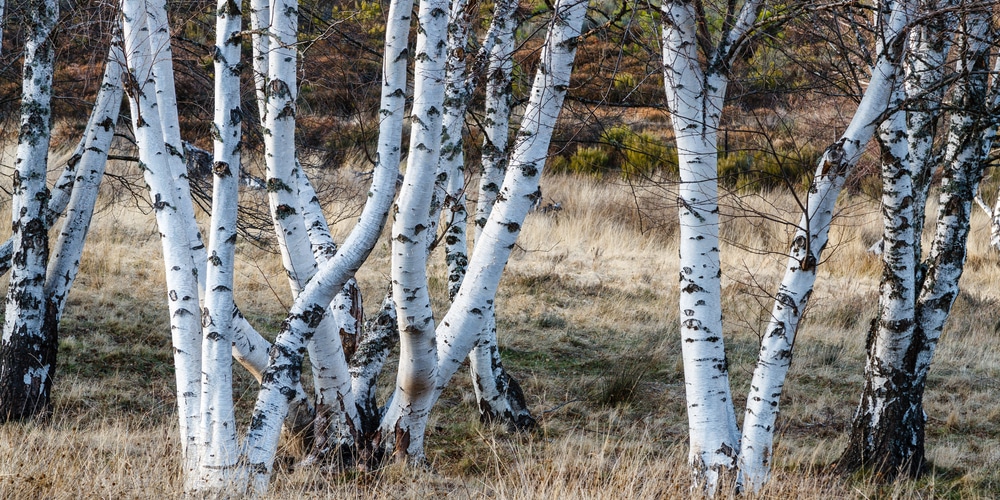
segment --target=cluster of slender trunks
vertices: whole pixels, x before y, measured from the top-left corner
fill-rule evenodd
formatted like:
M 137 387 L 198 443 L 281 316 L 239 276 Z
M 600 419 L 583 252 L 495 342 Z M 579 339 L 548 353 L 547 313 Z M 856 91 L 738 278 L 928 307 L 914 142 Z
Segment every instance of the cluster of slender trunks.
M 494 298 L 504 266 L 537 193 L 557 116 L 566 95 L 587 6 L 583 0 L 555 1 L 533 83 L 514 138 L 510 138 L 516 1 L 499 0 L 481 38 L 473 43 L 474 12 L 465 0 L 423 0 L 414 12 L 413 0 L 393 0 L 388 3 L 375 171 L 360 220 L 343 242 L 335 244 L 320 202 L 296 154 L 298 6 L 296 0 L 250 0 L 249 31 L 243 25 L 243 2 L 220 0 L 216 7 L 212 212 L 207 245 L 195 218 L 178 117 L 165 0 L 120 0 L 121 24 L 113 36 L 104 76 L 86 132 L 52 191 L 46 185 L 54 57 L 52 34 L 59 13 L 56 0 L 31 0 L 13 193 L 13 237 L 0 248 L 0 269 L 11 272 L 0 346 L 0 418 L 19 421 L 49 411 L 60 317 L 76 273 L 123 97 L 127 98 L 138 155 L 163 245 L 185 483 L 187 491 L 267 490 L 282 428 L 311 437 L 303 464 L 353 463 L 365 468 L 384 455 L 422 463 L 428 413 L 467 357 L 482 418 L 522 430 L 535 425 L 517 382 L 503 369 L 497 342 Z M 664 1 L 661 14 L 665 94 L 679 154 L 680 282 L 679 316 L 695 487 L 711 494 L 718 490 L 722 471 L 737 470 L 737 487 L 758 491 L 769 479 L 780 398 L 800 321 L 811 296 L 840 191 L 873 136 L 878 141 L 882 163 L 884 229 L 879 310 L 869 335 L 866 381 L 840 468 L 874 467 L 883 474 L 918 473 L 923 465 L 925 417 L 921 403 L 928 370 L 962 274 L 970 214 L 997 123 L 980 110 L 995 109 L 1000 97 L 989 55 L 995 36 L 989 9 L 955 0 L 888 0 L 877 4 L 877 46 L 867 88 L 846 131 L 819 159 L 761 344 L 740 432 L 731 393 L 723 334 L 717 137 L 732 66 L 761 25 L 764 1 L 730 2 L 714 34 L 700 2 Z M 294 302 L 273 343 L 266 340 L 241 314 L 233 291 L 243 127 L 262 129 L 269 209 Z M 354 274 L 370 253 L 391 214 L 391 283 L 378 313 L 366 319 Z M 463 128 L 478 85 L 485 85 L 482 155 L 476 209 L 468 228 Z M 239 443 L 232 394 L 233 359 L 259 379 L 260 391 L 244 442 Z M 436 323 L 428 289 L 427 258 L 440 242 L 444 242 L 451 306 Z M 252 45 L 253 86 L 261 122 L 245 123 L 240 94 L 244 38 Z M 397 338 L 400 354 L 393 394 L 381 405 L 376 397 L 376 381 Z M 921 247 L 925 210 L 936 175 L 942 178 L 933 240 L 925 256 Z M 406 117 L 410 124 L 405 174 L 397 191 Z M 312 368 L 314 395 L 302 389 L 302 366 L 307 355 Z M 50 251 L 47 231 L 65 213 L 56 246 Z M 945 137 L 943 151 L 934 144 L 941 128 Z M 980 203 L 997 221 L 999 210 Z

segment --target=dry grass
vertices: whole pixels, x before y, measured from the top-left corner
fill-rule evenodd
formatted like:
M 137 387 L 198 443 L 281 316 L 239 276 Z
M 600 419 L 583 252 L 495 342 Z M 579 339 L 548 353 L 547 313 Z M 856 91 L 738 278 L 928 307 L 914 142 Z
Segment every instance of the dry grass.
M 498 300 L 499 339 L 507 367 L 520 380 L 541 428 L 535 435 L 511 435 L 478 424 L 466 374 L 462 370 L 433 413 L 428 435 L 429 471 L 391 467 L 369 474 L 336 474 L 280 467 L 272 489 L 274 498 L 421 498 L 442 495 L 475 498 L 658 498 L 687 496 L 685 420 L 676 306 L 677 258 L 675 208 L 655 201 L 671 196 L 644 190 L 636 203 L 630 187 L 565 177 L 544 180 L 545 198 L 563 202 L 563 212 L 530 215 L 504 278 Z M 1000 316 L 993 290 L 998 289 L 998 258 L 987 249 L 986 220 L 977 215 L 965 285 L 943 339 L 927 392 L 929 473 L 924 479 L 877 486 L 863 476 L 837 477 L 826 472 L 845 444 L 845 433 L 861 388 L 865 331 L 874 314 L 879 264 L 863 252 L 880 232 L 877 208 L 869 200 L 846 199 L 797 347 L 783 403 L 775 455 L 775 479 L 760 498 L 989 498 L 1000 492 L 1000 406 L 996 400 L 1000 368 L 995 332 Z M 0 498 L 181 497 L 170 351 L 158 236 L 152 219 L 131 205 L 107 206 L 98 216 L 63 325 L 55 413 L 49 424 L 0 426 Z M 790 233 L 785 225 L 739 214 L 731 207 L 724 212 L 724 302 L 735 402 L 741 414 L 762 323 L 770 306 L 769 298 L 781 273 Z M 237 298 L 253 322 L 273 334 L 290 299 L 277 256 L 249 245 L 242 245 Z M 359 276 L 369 309 L 377 306 L 386 282 L 387 245 L 381 242 Z M 784 220 L 794 216 L 795 204 L 788 194 L 772 193 L 766 200 L 758 196 L 732 197 L 727 205 L 752 207 Z M 235 393 L 244 419 L 255 396 L 252 382 L 240 375 Z M 437 311 L 443 315 L 443 258 L 431 264 Z M 335 232 L 344 235 L 349 225 L 340 223 Z

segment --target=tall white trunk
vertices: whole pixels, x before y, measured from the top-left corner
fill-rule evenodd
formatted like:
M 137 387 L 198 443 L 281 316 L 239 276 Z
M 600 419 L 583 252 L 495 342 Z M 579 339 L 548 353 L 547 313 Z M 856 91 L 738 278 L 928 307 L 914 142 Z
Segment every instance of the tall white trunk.
M 475 215 L 475 243 L 478 243 L 480 233 L 485 226 L 500 190 L 506 171 L 508 152 L 508 140 L 512 102 L 512 79 L 514 44 L 514 29 L 517 23 L 512 18 L 518 3 L 508 0 L 497 2 L 493 23 L 497 26 L 495 43 L 489 52 L 485 96 L 484 138 L 482 149 L 482 169 Z
M 255 92 L 260 124 L 263 125 L 266 118 L 266 109 L 267 95 L 266 86 L 268 75 L 268 56 L 270 45 L 269 31 L 270 27 L 270 5 L 269 0 L 250 0 L 251 39 L 253 58 L 252 66 Z
M 284 266 L 292 287 L 293 296 L 297 294 L 309 276 L 315 273 L 316 269 L 298 195 L 297 171 L 299 166 L 296 160 L 295 141 L 295 122 L 297 89 L 296 72 L 298 55 L 296 50 L 298 17 L 298 3 L 294 0 L 275 0 L 270 11 L 274 13 L 269 32 L 275 42 L 269 50 L 266 118 L 264 130 L 265 156 L 267 171 L 267 187 L 270 207 Z
M 929 194 L 931 183 L 940 160 L 934 147 L 933 142 L 937 134 L 943 96 L 947 85 L 943 84 L 947 56 L 950 50 L 955 16 L 947 13 L 958 0 L 917 0 L 917 11 L 925 14 L 923 22 L 911 28 L 909 35 L 909 49 L 906 53 L 904 85 L 907 101 L 906 123 L 909 147 L 908 154 L 914 182 L 914 198 L 912 203 L 916 211 L 913 216 L 914 234 L 923 235 L 926 203 Z M 922 255 L 921 238 L 915 238 L 917 259 Z
M 202 381 L 199 474 L 196 490 L 223 490 L 233 482 L 237 460 L 236 423 L 232 389 L 232 346 L 233 342 L 232 323 L 235 305 L 233 296 L 240 166 L 240 147 L 242 119 L 239 79 L 241 51 L 239 34 L 242 23 L 242 14 L 236 0 L 219 0 L 216 11 L 215 81 L 214 130 L 212 214 L 207 266 L 205 307 L 202 316 L 204 335 L 202 345 Z
M 561 0 L 556 3 L 524 116 L 511 155 L 501 191 L 473 251 L 465 280 L 438 329 L 438 370 L 434 398 L 438 398 L 459 366 L 479 339 L 491 312 L 502 272 L 508 260 L 531 204 L 541 176 L 553 129 L 567 91 L 579 36 L 587 3 L 579 0 Z
M 775 296 L 776 300 L 762 342 L 747 401 L 739 466 L 742 479 L 756 491 L 769 477 L 775 425 L 783 386 L 791 360 L 791 351 L 797 329 L 815 282 L 817 265 L 827 242 L 837 197 L 846 179 L 856 164 L 887 107 L 898 79 L 903 43 L 896 39 L 905 25 L 910 6 L 905 2 L 894 2 L 890 19 L 885 27 L 886 41 L 873 69 L 870 82 L 848 127 L 839 141 L 827 148 L 820 160 L 808 196 L 807 205 L 793 240 L 784 277 Z
M 195 478 L 197 462 L 197 423 L 200 417 L 201 359 L 200 351 L 201 329 L 197 266 L 193 260 L 188 229 L 193 222 L 181 209 L 169 162 L 169 153 L 166 146 L 158 112 L 152 70 L 150 38 L 145 9 L 139 0 L 122 0 L 122 10 L 127 68 L 125 85 L 131 107 L 132 124 L 139 150 L 139 155 L 161 237 L 166 275 L 176 378 L 184 477 Z
M 695 4 L 671 2 L 663 5 L 664 26 L 663 37 L 664 79 L 668 106 L 672 114 L 680 175 L 678 194 L 680 225 L 680 318 L 689 431 L 689 458 L 696 486 L 712 494 L 717 486 L 719 471 L 733 468 L 739 448 L 739 436 L 732 402 L 722 330 L 717 155 L 717 133 L 728 79 L 723 68 L 713 65 L 703 68 L 699 61 Z
M 467 217 L 465 189 L 465 165 L 463 131 L 465 124 L 465 116 L 472 90 L 469 86 L 470 77 L 467 72 L 466 52 L 470 20 L 467 10 L 468 0 L 454 0 L 451 5 L 447 30 L 446 70 L 443 109 L 441 150 L 436 184 L 446 192 L 443 204 L 445 259 L 448 270 L 448 296 L 452 299 L 460 286 L 469 260 L 466 236 Z
M 27 5 L 29 26 L 24 51 L 20 130 L 16 152 L 12 204 L 13 261 L 6 299 L 0 355 L 0 421 L 21 420 L 50 411 L 50 394 L 58 339 L 46 338 L 44 326 L 47 312 L 44 288 L 48 250 L 48 226 L 45 216 L 46 203 L 50 195 L 46 183 L 46 171 L 51 129 L 51 108 L 54 50 L 51 34 L 58 17 L 58 6 L 56 0 L 31 0 Z
M 397 310 L 400 336 L 400 359 L 397 373 L 396 388 L 381 427 L 388 446 L 398 458 L 420 462 L 424 460 L 423 438 L 426 419 L 432 405 L 431 396 L 437 367 L 434 317 L 431 308 L 427 274 L 429 227 L 428 216 L 441 150 L 442 112 L 444 101 L 444 89 L 449 2 L 445 0 L 423 0 L 419 5 L 412 108 L 409 154 L 402 188 L 395 206 L 392 230 L 392 288 Z
M 184 156 L 179 121 L 172 57 L 171 34 L 166 9 L 166 0 L 144 0 L 149 31 L 149 42 L 151 58 L 151 71 L 155 86 L 156 110 L 160 118 L 167 160 L 174 183 L 174 202 L 183 217 L 192 221 L 184 227 L 188 235 L 188 244 L 196 259 L 205 253 L 205 246 L 194 216 L 194 210 Z M 203 281 L 204 264 L 199 264 L 199 272 L 203 273 L 199 280 Z

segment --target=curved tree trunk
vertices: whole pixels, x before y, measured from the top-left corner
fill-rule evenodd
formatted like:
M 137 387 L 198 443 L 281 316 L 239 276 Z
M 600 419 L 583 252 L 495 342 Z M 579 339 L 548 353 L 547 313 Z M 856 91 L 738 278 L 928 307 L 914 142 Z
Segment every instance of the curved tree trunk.
M 844 183 L 858 161 L 866 144 L 870 141 L 896 87 L 904 44 L 898 37 L 906 23 L 907 7 L 904 2 L 893 3 L 892 15 L 885 27 L 885 42 L 873 69 L 871 80 L 847 129 L 839 141 L 828 147 L 821 158 L 808 194 L 807 205 L 793 240 L 785 273 L 776 295 L 776 299 L 762 342 L 747 401 L 739 467 L 742 480 L 756 492 L 769 478 L 775 427 L 783 385 L 791 362 L 792 349 L 799 324 L 815 283 L 818 264 L 828 239 L 836 200 Z
M 474 241 L 478 244 L 482 230 L 488 219 L 500 190 L 506 170 L 508 147 L 508 132 L 512 102 L 512 76 L 514 44 L 514 31 L 517 25 L 513 15 L 518 2 L 506 0 L 496 3 L 488 38 L 492 37 L 492 44 L 487 43 L 486 93 L 482 166 L 474 225 Z M 507 373 L 502 364 L 497 339 L 495 311 L 491 309 L 486 314 L 485 327 L 469 356 L 471 374 L 481 421 L 505 424 L 512 430 L 526 430 L 534 428 L 536 422 L 528 409 L 524 395 L 517 381 Z M 459 287 L 454 287 L 453 299 Z

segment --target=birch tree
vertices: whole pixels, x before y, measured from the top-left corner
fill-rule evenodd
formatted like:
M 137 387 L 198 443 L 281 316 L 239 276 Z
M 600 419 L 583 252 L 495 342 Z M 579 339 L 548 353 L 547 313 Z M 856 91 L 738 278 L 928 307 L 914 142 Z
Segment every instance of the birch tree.
M 410 152 L 404 190 L 397 204 L 394 226 L 394 294 L 363 336 L 349 366 L 335 326 L 358 321 L 359 312 L 340 314 L 354 298 L 332 303 L 372 249 L 390 211 L 401 148 L 411 3 L 400 0 L 389 5 L 379 141 L 372 187 L 360 220 L 339 249 L 333 242 L 310 183 L 295 158 L 294 133 L 296 98 L 296 3 L 278 0 L 268 6 L 269 21 L 257 15 L 266 9 L 253 3 L 254 32 L 270 42 L 266 64 L 260 60 L 261 46 L 255 48 L 256 70 L 266 70 L 264 122 L 271 213 L 295 301 L 273 345 L 259 338 L 236 308 L 232 297 L 233 225 L 241 116 L 236 98 L 238 57 L 239 5 L 224 1 L 218 4 L 214 187 L 210 251 L 200 248 L 197 225 L 184 203 L 190 203 L 190 189 L 184 175 L 175 175 L 170 133 L 177 116 L 168 90 L 167 68 L 154 66 L 152 55 L 169 42 L 169 36 L 154 47 L 152 32 L 169 33 L 156 7 L 126 0 L 122 4 L 128 68 L 125 79 L 140 156 L 163 243 L 178 382 L 178 398 L 185 485 L 191 491 L 249 487 L 261 493 L 267 488 L 282 425 L 295 399 L 299 398 L 302 363 L 307 351 L 316 368 L 317 408 L 327 404 L 329 413 L 318 413 L 317 426 L 320 438 L 305 463 L 318 463 L 332 449 L 319 442 L 356 445 L 359 437 L 382 444 L 401 457 L 420 462 L 427 416 L 440 391 L 486 328 L 481 311 L 491 308 L 502 269 L 536 188 L 553 128 L 566 91 L 586 3 L 565 1 L 556 5 L 533 90 L 511 159 L 504 190 L 470 262 L 473 280 L 465 279 L 455 299 L 459 312 L 446 317 L 458 318 L 470 328 L 434 327 L 427 290 L 427 227 L 430 210 L 429 187 L 434 184 L 440 157 L 449 4 L 444 1 L 422 3 L 419 12 Z M 235 445 L 230 379 L 231 361 L 224 347 L 232 341 L 233 355 L 245 362 L 262 384 L 245 443 L 239 450 Z M 375 408 L 372 387 L 387 354 L 388 330 L 399 331 L 403 353 L 394 396 L 384 412 Z M 362 455 L 372 455 L 367 442 L 357 446 Z M 199 392 L 182 394 L 196 382 Z M 321 373 L 326 366 L 339 374 Z M 448 355 L 439 361 L 438 350 Z
M 471 255 L 467 273 L 451 307 L 442 319 L 437 332 L 438 371 L 433 397 L 437 399 L 461 363 L 476 343 L 491 317 L 496 292 L 502 272 L 537 191 L 553 129 L 567 91 L 587 3 L 575 0 L 563 0 L 555 4 L 530 95 L 515 141 L 508 159 L 508 167 L 498 196 Z
M 59 322 L 66 305 L 67 296 L 76 278 L 84 245 L 97 197 L 97 189 L 103 176 L 108 153 L 115 130 L 122 96 L 121 69 L 118 63 L 122 58 L 120 37 L 117 31 L 113 36 L 100 87 L 83 136 L 70 156 L 47 198 L 42 198 L 42 219 L 45 227 L 53 227 L 65 211 L 66 216 L 61 225 L 55 245 L 43 274 L 41 308 L 43 312 L 42 329 L 32 334 L 39 339 L 48 339 L 40 345 L 51 347 L 52 351 L 46 351 L 50 361 L 48 371 L 44 373 L 47 382 L 38 388 L 49 392 L 54 371 Z M 4 245 L 0 253 L 0 271 L 5 272 L 10 269 L 17 231 Z M 48 127 L 48 116 L 43 122 L 31 121 L 37 125 Z M 40 234 L 30 243 L 41 246 Z M 26 354 L 7 351 L 11 355 L 21 356 Z M 39 361 L 36 353 L 27 358 Z M 47 409 L 39 407 L 35 410 L 45 413 Z M 25 361 L 15 361 L 13 366 Z M 35 86 L 43 80 L 35 80 Z M 44 168 L 41 179 L 44 184 Z M 45 78 L 43 73 L 38 77 Z
M 188 227 L 192 217 L 186 217 L 182 209 L 181 191 L 176 190 L 161 122 L 156 96 L 149 28 L 145 6 L 134 0 L 122 0 L 122 10 L 127 68 L 125 86 L 131 108 L 132 125 L 139 149 L 139 157 L 160 233 L 166 274 L 168 306 L 170 313 L 184 477 L 189 481 L 195 477 L 197 464 L 197 430 L 200 411 L 201 377 L 201 308 L 199 303 L 198 268 L 191 253 Z
M 677 200 L 680 206 L 681 329 L 690 434 L 690 455 L 695 488 L 714 495 L 721 471 L 738 468 L 738 482 L 756 491 L 768 480 L 776 416 L 798 324 L 812 290 L 821 253 L 826 244 L 837 196 L 886 110 L 896 85 L 905 40 L 901 35 L 911 8 L 906 2 L 885 2 L 879 10 L 880 42 L 871 80 L 843 137 L 828 148 L 820 160 L 789 255 L 788 264 L 760 348 L 759 358 L 750 387 L 742 437 L 737 427 L 730 391 L 722 329 L 718 226 L 717 131 L 731 62 L 755 26 L 761 3 L 745 2 L 739 9 L 732 3 L 723 15 L 717 45 L 712 45 L 709 24 L 700 3 L 673 2 L 664 4 L 663 46 L 666 89 L 678 150 L 681 179 Z
M 717 156 L 717 134 L 728 81 L 728 71 L 748 32 L 756 21 L 761 1 L 750 0 L 736 10 L 736 2 L 731 2 L 723 17 L 724 23 L 715 46 L 708 47 L 705 12 L 699 2 L 666 2 L 662 5 L 664 82 L 677 146 L 680 177 L 678 200 L 680 207 L 680 298 L 682 350 L 690 435 L 689 459 L 697 486 L 712 494 L 716 488 L 720 471 L 733 468 L 739 451 L 739 435 L 731 396 L 722 328 Z
M 215 62 L 214 150 L 212 212 L 202 327 L 204 332 L 201 349 L 202 363 L 198 484 L 195 489 L 220 489 L 232 483 L 238 457 L 235 412 L 232 390 L 232 363 L 234 291 L 233 264 L 235 260 L 238 193 L 241 154 L 240 149 L 242 118 L 239 82 L 241 50 L 239 34 L 242 23 L 241 7 L 233 0 L 220 0 L 217 7 Z
M 883 201 L 886 216 L 884 270 L 880 291 L 879 315 L 869 335 L 865 385 L 851 430 L 851 439 L 838 465 L 845 471 L 868 465 L 885 478 L 899 473 L 920 474 L 924 465 L 924 438 L 926 417 L 922 403 L 927 374 L 944 324 L 956 296 L 965 258 L 972 202 L 984 169 L 997 125 L 982 110 L 995 109 L 996 94 L 989 96 L 990 49 L 995 36 L 988 7 L 959 4 L 958 22 L 949 16 L 935 28 L 957 25 L 957 81 L 953 89 L 935 234 L 926 260 L 921 264 L 919 235 L 907 221 L 922 216 L 923 206 L 913 207 L 909 200 L 926 201 L 920 194 L 929 182 L 903 154 L 908 142 L 918 144 L 924 139 L 919 131 L 902 128 L 899 117 L 892 133 L 895 143 L 883 147 L 894 151 L 883 170 Z
M 790 365 L 795 336 L 812 291 L 817 275 L 817 266 L 827 243 L 837 197 L 886 111 L 898 81 L 905 39 L 902 34 L 912 8 L 911 4 L 901 1 L 881 3 L 879 14 L 880 28 L 877 56 L 869 84 L 855 113 L 840 140 L 828 147 L 821 158 L 809 191 L 805 209 L 795 234 L 786 269 L 763 338 L 747 401 L 740 464 L 741 479 L 755 490 L 768 480 L 775 428 L 783 385 Z
M 51 37 L 58 15 L 58 4 L 53 0 L 35 0 L 28 3 L 28 33 L 24 51 L 20 128 L 15 163 L 12 206 L 13 257 L 5 307 L 2 341 L 0 345 L 0 419 L 18 421 L 50 412 L 50 394 L 56 359 L 57 339 L 46 336 L 44 326 L 47 312 L 44 288 L 49 249 L 48 234 L 49 225 L 43 212 L 50 194 L 46 184 L 46 171 L 51 130 L 52 77 L 54 64 L 54 47 Z

